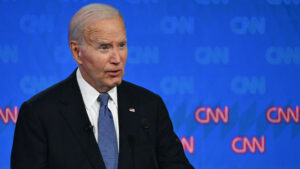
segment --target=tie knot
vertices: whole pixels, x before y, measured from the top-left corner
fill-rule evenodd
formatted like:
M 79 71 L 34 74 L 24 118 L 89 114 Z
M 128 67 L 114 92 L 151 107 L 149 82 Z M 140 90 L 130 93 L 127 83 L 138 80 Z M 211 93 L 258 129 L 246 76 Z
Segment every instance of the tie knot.
M 110 96 L 108 95 L 110 94 L 104 93 L 102 94 L 100 94 L 99 98 L 98 96 L 98 100 L 101 104 L 101 108 L 103 106 L 106 106 L 108 104 L 108 100 Z

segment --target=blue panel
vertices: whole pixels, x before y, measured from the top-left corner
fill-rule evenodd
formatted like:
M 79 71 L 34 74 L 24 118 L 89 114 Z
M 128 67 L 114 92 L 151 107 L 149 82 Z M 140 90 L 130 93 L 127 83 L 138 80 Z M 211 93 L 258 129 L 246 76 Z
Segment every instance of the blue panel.
M 299 169 L 300 139 L 300 87 L 300 70 L 300 0 L 195 0 L 183 1 L 161 0 L 112 0 L 110 1 L 96 1 L 109 3 L 120 10 L 126 23 L 128 42 L 128 57 L 124 79 L 145 87 L 161 95 L 165 102 L 170 113 L 176 132 L 182 140 L 187 156 L 196 169 Z M 0 169 L 10 169 L 10 155 L 15 125 L 19 107 L 22 103 L 38 92 L 66 78 L 76 67 L 69 49 L 67 39 L 68 23 L 75 12 L 90 1 L 87 0 L 0 0 L 0 15 L 1 19 L 0 34 L 0 71 L 1 75 L 0 92 Z

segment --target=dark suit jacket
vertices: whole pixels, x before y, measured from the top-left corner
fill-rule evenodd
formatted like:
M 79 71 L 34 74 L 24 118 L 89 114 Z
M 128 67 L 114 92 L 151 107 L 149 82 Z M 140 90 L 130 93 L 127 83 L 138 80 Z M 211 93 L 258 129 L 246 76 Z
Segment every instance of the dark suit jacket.
M 63 81 L 38 94 L 22 104 L 16 126 L 11 158 L 11 169 L 106 169 L 97 143 L 93 134 L 90 121 L 87 114 L 76 78 L 75 70 L 70 77 Z M 118 97 L 118 108 L 120 141 L 119 158 L 119 169 L 156 169 L 158 165 L 160 169 L 191 169 L 193 168 L 189 163 L 184 154 L 181 142 L 175 134 L 166 108 L 161 98 L 157 95 L 145 89 L 124 81 L 117 87 Z M 135 108 L 135 112 L 129 111 L 129 108 Z

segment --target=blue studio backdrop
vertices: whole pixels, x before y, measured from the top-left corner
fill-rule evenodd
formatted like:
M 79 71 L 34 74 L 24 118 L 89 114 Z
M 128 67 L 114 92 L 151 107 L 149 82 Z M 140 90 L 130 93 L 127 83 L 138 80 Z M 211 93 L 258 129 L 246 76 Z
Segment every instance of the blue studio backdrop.
M 75 12 L 84 5 L 93 2 L 108 3 L 120 9 L 126 23 L 128 43 L 128 59 L 124 79 L 151 90 L 162 96 L 167 106 L 176 132 L 181 139 L 187 156 L 196 169 L 300 169 L 300 126 L 299 122 L 300 104 L 300 82 L 299 78 L 300 68 L 300 0 L 114 0 L 106 1 L 74 0 L 0 0 L 0 71 L 1 75 L 0 92 L 0 169 L 10 169 L 10 155 L 15 125 L 20 105 L 38 92 L 66 78 L 76 67 L 69 49 L 67 39 L 68 23 Z

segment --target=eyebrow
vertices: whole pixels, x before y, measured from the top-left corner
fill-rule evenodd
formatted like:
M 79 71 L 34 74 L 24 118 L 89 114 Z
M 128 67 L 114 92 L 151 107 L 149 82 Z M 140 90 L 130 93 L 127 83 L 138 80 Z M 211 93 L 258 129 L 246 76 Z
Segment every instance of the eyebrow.
M 97 44 L 102 45 L 108 45 L 112 43 L 112 42 L 98 41 Z
M 98 41 L 97 44 L 100 45 L 108 45 L 112 44 L 112 42 L 100 41 Z M 127 39 L 123 40 L 118 43 L 127 43 Z

